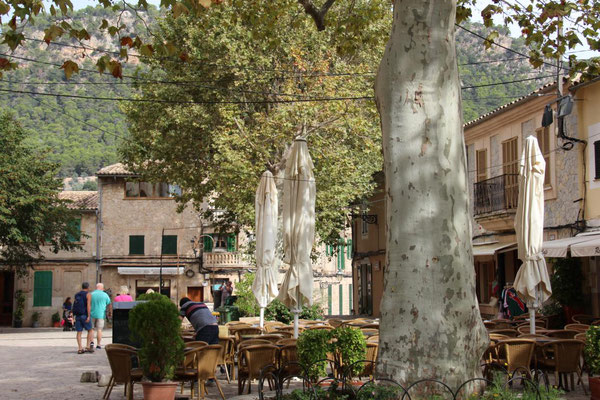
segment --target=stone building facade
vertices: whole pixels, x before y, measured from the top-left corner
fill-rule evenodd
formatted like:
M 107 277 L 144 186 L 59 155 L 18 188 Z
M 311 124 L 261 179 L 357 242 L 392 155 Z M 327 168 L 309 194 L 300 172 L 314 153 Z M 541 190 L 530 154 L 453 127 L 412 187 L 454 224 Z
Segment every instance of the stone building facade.
M 15 290 L 22 290 L 26 297 L 24 325 L 31 325 L 31 314 L 38 311 L 42 327 L 50 325 L 52 313 L 59 312 L 66 297 L 72 297 L 79 290 L 82 282 L 87 281 L 92 287 L 97 282 L 103 282 L 107 291 L 113 296 L 120 293 L 124 285 L 134 298 L 150 289 L 161 292 L 175 301 L 186 295 L 197 301 L 213 303 L 213 290 L 230 279 L 235 287 L 246 273 L 254 269 L 245 254 L 248 237 L 243 233 L 219 232 L 190 205 L 180 212 L 174 197 L 179 188 L 167 183 L 144 183 L 120 163 L 101 168 L 97 173 L 98 191 L 64 191 L 59 195 L 72 201 L 70 207 L 81 211 L 80 223 L 81 237 L 75 239 L 81 246 L 81 251 L 53 253 L 45 250 L 44 261 L 36 265 L 28 276 L 19 279 L 9 271 L 3 271 L 1 275 L 3 285 L 0 297 L 10 299 L 3 305 L 8 311 L 0 319 L 0 325 L 11 325 Z M 323 245 L 317 252 L 317 262 L 313 265 L 315 280 L 315 300 L 328 315 L 349 314 L 352 308 L 352 285 L 350 269 L 350 250 L 335 254 Z

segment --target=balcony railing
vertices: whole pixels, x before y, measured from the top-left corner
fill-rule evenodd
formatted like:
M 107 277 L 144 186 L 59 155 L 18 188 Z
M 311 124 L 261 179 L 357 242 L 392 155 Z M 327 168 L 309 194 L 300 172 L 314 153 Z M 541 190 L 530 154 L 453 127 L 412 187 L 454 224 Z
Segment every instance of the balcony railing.
M 518 174 L 504 174 L 474 184 L 474 215 L 480 215 L 505 210 L 512 210 L 517 208 L 518 196 Z
M 213 267 L 237 267 L 244 266 L 248 265 L 248 264 L 239 253 L 231 252 L 205 252 L 203 255 L 204 266 L 212 268 Z

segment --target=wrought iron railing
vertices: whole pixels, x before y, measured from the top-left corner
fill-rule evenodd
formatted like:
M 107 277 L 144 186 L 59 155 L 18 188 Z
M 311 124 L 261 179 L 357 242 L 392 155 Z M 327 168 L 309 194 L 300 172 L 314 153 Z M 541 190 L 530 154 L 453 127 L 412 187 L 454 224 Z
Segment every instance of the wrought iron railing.
M 504 174 L 474 184 L 474 215 L 478 215 L 490 213 L 498 211 L 516 209 L 518 200 L 518 174 Z

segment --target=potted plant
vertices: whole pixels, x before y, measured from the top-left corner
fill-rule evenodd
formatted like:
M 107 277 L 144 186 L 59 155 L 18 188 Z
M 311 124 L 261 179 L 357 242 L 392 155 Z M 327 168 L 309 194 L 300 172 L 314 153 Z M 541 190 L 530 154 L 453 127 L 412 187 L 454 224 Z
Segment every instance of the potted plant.
M 583 301 L 582 288 L 583 276 L 581 268 L 581 262 L 579 258 L 561 258 L 553 260 L 553 272 L 551 277 L 552 297 L 556 301 L 562 305 L 567 323 L 573 323 L 572 316 L 576 314 L 583 313 Z
M 22 327 L 23 320 L 24 314 L 25 301 L 26 299 L 24 294 L 22 290 L 17 290 L 15 293 L 15 303 L 14 320 L 13 324 L 16 329 Z
M 589 379 L 589 384 L 592 400 L 600 400 L 600 377 L 592 377 L 591 374 L 596 375 L 600 374 L 600 326 L 593 325 L 587 330 L 586 337 L 586 344 L 584 350 L 584 357 L 590 374 Z
M 138 353 L 144 376 L 148 381 L 142 383 L 145 400 L 159 399 L 164 400 L 174 399 L 177 383 L 168 382 L 173 376 L 175 369 L 183 360 L 184 343 L 180 335 L 181 323 L 177 307 L 165 296 L 154 296 L 148 301 L 136 305 L 129 313 L 129 325 L 134 341 L 138 341 L 141 345 Z
M 331 348 L 331 333 L 327 330 L 305 330 L 299 337 L 297 343 L 298 355 L 300 363 L 306 367 L 310 380 L 314 382 L 318 381 L 319 377 L 325 376 L 326 372 L 326 364 L 323 360 L 327 359 L 327 355 Z
M 53 327 L 60 327 L 60 316 L 59 312 L 54 312 L 56 313 L 52 314 L 51 318 L 53 325 Z
M 41 315 L 40 313 L 36 311 L 37 312 L 32 313 L 31 319 L 33 328 L 38 328 L 39 326 L 39 320 Z

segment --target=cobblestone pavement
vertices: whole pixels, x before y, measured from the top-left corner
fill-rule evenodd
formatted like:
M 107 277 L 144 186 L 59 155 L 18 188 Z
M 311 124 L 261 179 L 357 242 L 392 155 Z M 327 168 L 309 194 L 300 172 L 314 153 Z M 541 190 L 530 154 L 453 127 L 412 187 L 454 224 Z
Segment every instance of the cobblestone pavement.
M 101 374 L 110 374 L 110 368 L 104 350 L 98 350 L 94 353 L 78 355 L 74 332 L 64 332 L 57 328 L 20 329 L 0 328 L 0 399 L 13 400 L 53 400 L 76 399 L 101 399 L 105 389 L 94 383 L 80 383 L 81 373 L 88 371 L 97 371 Z M 226 398 L 232 400 L 237 394 L 237 381 L 228 385 L 224 376 L 219 376 Z M 572 400 L 583 400 L 589 398 L 589 393 L 586 397 L 579 385 L 576 390 L 566 394 L 566 398 Z M 113 389 L 111 399 L 124 399 L 123 386 L 118 386 Z M 216 387 L 208 387 L 209 393 L 206 398 L 211 400 L 219 398 Z M 111 343 L 112 335 L 111 330 L 104 330 L 103 345 Z M 143 399 L 140 385 L 135 385 L 134 399 Z M 256 396 L 243 396 L 244 399 L 253 400 Z M 256 384 L 253 384 L 253 393 L 256 393 Z M 587 375 L 584 379 L 587 388 Z M 187 387 L 185 393 L 190 394 Z

